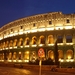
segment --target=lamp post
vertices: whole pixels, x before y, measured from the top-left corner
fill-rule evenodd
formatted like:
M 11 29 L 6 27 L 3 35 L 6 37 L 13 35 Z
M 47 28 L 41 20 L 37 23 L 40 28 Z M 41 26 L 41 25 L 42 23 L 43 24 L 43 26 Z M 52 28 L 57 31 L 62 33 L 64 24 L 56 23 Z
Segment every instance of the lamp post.
M 42 62 L 42 58 L 40 58 L 39 64 L 40 68 L 39 71 L 39 75 L 41 75 L 41 68 Z

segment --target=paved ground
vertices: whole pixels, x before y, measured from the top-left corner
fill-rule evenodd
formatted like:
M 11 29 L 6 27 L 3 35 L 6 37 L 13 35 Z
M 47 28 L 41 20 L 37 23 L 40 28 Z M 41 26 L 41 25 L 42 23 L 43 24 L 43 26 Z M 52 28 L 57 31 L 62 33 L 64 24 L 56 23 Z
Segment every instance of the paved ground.
M 39 75 L 39 71 L 35 70 L 35 72 L 32 68 L 32 70 L 20 69 L 16 68 L 4 67 L 0 67 L 0 75 Z M 68 74 L 70 73 L 63 73 L 53 72 L 47 71 L 43 71 L 42 70 L 41 75 L 67 75 L 65 74 L 71 75 L 75 75 L 75 74 L 70 74 L 72 73 Z

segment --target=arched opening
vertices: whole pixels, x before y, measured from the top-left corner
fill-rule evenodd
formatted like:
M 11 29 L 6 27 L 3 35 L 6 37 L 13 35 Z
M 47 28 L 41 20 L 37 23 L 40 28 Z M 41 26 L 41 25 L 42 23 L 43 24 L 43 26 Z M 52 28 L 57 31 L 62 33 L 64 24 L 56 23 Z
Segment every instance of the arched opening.
M 13 40 L 10 40 L 9 47 L 13 47 Z
M 29 45 L 29 41 L 30 43 L 29 38 L 28 36 L 25 40 L 25 45 Z
M 6 45 L 5 43 L 6 48 L 9 47 L 9 41 L 6 41 Z
M 30 60 L 31 62 L 35 62 L 36 60 L 36 51 L 32 51 L 31 53 Z
M 0 55 L 0 60 L 4 60 L 4 53 L 3 53 L 1 54 Z
M 48 38 L 48 44 L 53 44 L 54 42 L 54 40 L 53 35 L 49 35 Z
M 62 35 L 58 35 L 57 38 L 57 42 L 59 43 L 63 43 L 63 36 Z
M 35 35 L 33 38 L 32 36 L 32 45 L 35 45 L 37 41 L 37 39 Z
M 62 50 L 58 50 L 59 55 L 59 59 L 63 59 L 64 55 L 63 57 L 63 51 Z
M 3 43 L 1 43 L 1 49 L 3 49 Z
M 16 52 L 14 52 L 13 55 L 13 60 L 16 60 L 17 56 Z
M 5 48 L 5 42 L 3 42 L 3 48 Z
M 49 50 L 48 53 L 48 58 L 52 59 L 53 61 L 54 59 L 54 52 L 51 50 Z
M 45 44 L 45 37 L 44 36 L 40 36 L 40 40 L 39 38 L 40 42 L 40 44 Z
M 66 57 L 68 59 L 72 59 L 73 57 L 73 51 L 71 50 L 67 50 Z
M 9 60 L 12 60 L 12 53 L 10 51 L 9 56 Z
M 72 43 L 72 35 L 67 35 L 66 38 L 66 43 Z
M 25 62 L 29 62 L 29 51 L 25 51 L 27 52 L 24 52 L 24 58 Z
M 13 45 L 14 47 L 17 46 L 17 39 L 15 39 Z
M 18 46 L 23 46 L 23 39 L 21 37 L 19 40 Z
M 23 53 L 19 52 L 18 59 L 21 60 L 22 58 L 22 54 Z

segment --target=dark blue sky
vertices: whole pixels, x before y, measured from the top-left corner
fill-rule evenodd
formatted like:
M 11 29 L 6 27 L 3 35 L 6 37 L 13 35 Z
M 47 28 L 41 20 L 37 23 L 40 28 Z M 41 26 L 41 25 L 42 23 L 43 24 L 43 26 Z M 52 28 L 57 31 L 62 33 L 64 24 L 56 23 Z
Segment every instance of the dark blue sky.
M 1 27 L 6 24 L 17 19 L 28 16 L 39 14 L 50 12 L 53 12 L 60 11 L 66 14 L 67 13 L 74 13 L 75 11 L 75 0 L 0 0 L 0 27 Z

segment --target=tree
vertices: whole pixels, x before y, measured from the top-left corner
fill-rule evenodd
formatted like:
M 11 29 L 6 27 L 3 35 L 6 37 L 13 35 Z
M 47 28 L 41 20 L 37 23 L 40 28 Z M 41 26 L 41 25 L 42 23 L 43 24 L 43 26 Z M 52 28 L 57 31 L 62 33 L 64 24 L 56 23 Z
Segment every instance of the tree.
M 54 53 L 55 61 L 55 65 L 59 66 L 59 56 L 58 51 L 57 40 L 56 41 L 54 47 Z

